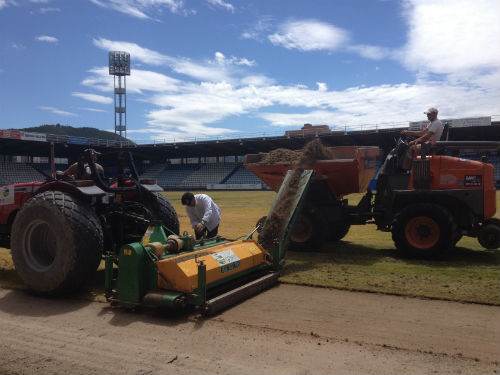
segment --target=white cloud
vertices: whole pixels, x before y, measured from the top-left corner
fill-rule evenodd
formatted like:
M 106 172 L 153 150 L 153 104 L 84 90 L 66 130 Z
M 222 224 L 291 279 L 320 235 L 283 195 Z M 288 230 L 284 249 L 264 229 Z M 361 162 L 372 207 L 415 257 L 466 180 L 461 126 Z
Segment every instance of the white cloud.
M 109 104 L 113 103 L 113 99 L 109 97 L 95 94 L 78 92 L 74 92 L 73 91 L 72 96 L 81 98 L 82 99 L 92 102 L 102 104 Z
M 322 82 L 316 82 L 318 89 L 319 90 L 317 91 L 324 92 L 328 91 L 328 87 L 326 83 Z
M 40 4 L 47 4 L 52 0 L 30 0 L 31 3 Z
M 128 42 L 122 41 L 113 41 L 108 39 L 102 38 L 92 40 L 94 45 L 102 49 L 110 51 L 115 50 L 119 50 L 126 51 L 130 53 L 133 60 L 137 60 L 146 64 L 153 65 L 157 65 L 155 66 L 166 64 L 170 61 L 170 57 L 162 54 L 153 50 L 142 47 L 135 43 Z
M 135 18 L 144 19 L 151 19 L 162 12 L 164 8 L 175 14 L 180 14 L 184 15 L 193 14 L 194 12 L 185 8 L 183 0 L 89 0 L 94 4 L 104 8 L 108 8 L 122 13 Z
M 290 21 L 280 25 L 277 32 L 268 36 L 271 43 L 290 49 L 296 49 L 304 51 L 323 50 L 328 50 L 332 51 L 341 48 L 348 40 L 348 33 L 344 30 L 333 25 L 316 20 L 301 20 L 297 21 Z
M 134 70 L 128 80 L 130 93 L 142 93 L 141 100 L 151 105 L 146 114 L 147 126 L 142 132 L 154 136 L 179 139 L 200 136 L 233 135 L 232 130 L 220 124 L 235 117 L 242 116 L 252 117 L 276 127 L 299 126 L 305 123 L 324 123 L 341 127 L 368 124 L 399 123 L 423 118 L 422 111 L 430 106 L 438 106 L 441 117 L 459 117 L 498 114 L 500 110 L 500 71 L 492 58 L 485 73 L 483 61 L 469 61 L 466 70 L 459 67 L 437 76 L 423 73 L 443 73 L 430 61 L 412 67 L 416 72 L 414 82 L 355 87 L 339 90 L 331 90 L 325 82 L 320 81 L 313 85 L 284 85 L 267 76 L 251 71 L 256 63 L 250 60 L 227 55 L 220 51 L 215 52 L 212 58 L 201 61 L 194 61 L 181 57 L 173 57 L 130 43 L 100 39 L 95 41 L 96 46 L 107 49 L 127 49 L 121 47 L 132 47 L 141 63 L 162 67 L 166 66 L 186 77 L 177 79 L 156 72 Z M 337 39 L 336 43 L 327 43 L 325 38 L 311 42 L 310 35 L 289 43 L 301 50 L 313 50 L 319 48 L 349 51 L 374 60 L 385 58 L 407 58 L 411 50 L 413 28 L 410 24 L 408 46 L 397 51 L 381 47 L 351 43 L 346 33 L 342 42 Z M 91 76 L 84 80 L 84 85 L 108 92 L 112 91 L 112 81 L 108 75 L 106 67 L 92 69 Z M 488 38 L 482 38 L 482 49 L 491 48 Z M 407 16 L 410 21 L 414 16 L 410 13 L 417 7 L 409 7 Z M 289 41 L 282 32 L 283 41 Z
M 397 52 L 391 49 L 378 46 L 360 44 L 358 45 L 353 45 L 348 47 L 347 50 L 354 52 L 360 55 L 361 57 L 374 60 L 379 60 L 387 58 L 391 58 L 397 55 Z
M 273 17 L 268 15 L 264 15 L 259 18 L 251 27 L 247 28 L 242 32 L 241 37 L 244 39 L 250 39 L 260 41 L 263 39 L 263 34 L 264 34 L 271 30 L 274 19 Z
M 52 12 L 61 12 L 61 9 L 57 7 L 43 7 L 39 9 L 39 12 L 42 14 L 44 14 Z
M 45 106 L 39 106 L 38 108 L 41 110 L 52 113 L 53 114 L 63 116 L 76 116 L 76 114 L 74 113 L 62 110 L 55 107 Z
M 232 56 L 228 58 L 221 52 L 215 52 L 214 60 L 198 61 L 194 61 L 189 59 L 169 56 L 153 50 L 142 47 L 135 43 L 120 41 L 114 41 L 104 38 L 94 39 L 94 45 L 102 49 L 109 50 L 121 50 L 129 52 L 132 60 L 136 60 L 149 65 L 159 66 L 164 65 L 169 66 L 174 72 L 188 76 L 198 80 L 219 82 L 220 81 L 230 81 L 235 66 L 251 66 L 256 65 L 254 61 L 249 59 Z
M 0 10 L 6 7 L 7 7 L 8 3 L 7 0 L 0 0 Z
M 58 43 L 59 40 L 55 37 L 46 35 L 42 35 L 38 36 L 34 39 L 40 42 L 51 43 L 53 44 Z
M 235 11 L 235 7 L 230 3 L 224 0 L 206 0 L 208 4 L 224 9 L 228 11 L 233 12 Z
M 408 0 L 407 18 L 409 26 L 408 43 L 404 50 L 404 61 L 409 67 L 417 70 L 447 74 L 489 68 L 499 68 L 500 64 L 500 0 L 456 0 L 452 1 L 442 0 Z
M 87 111 L 91 112 L 102 113 L 107 113 L 108 111 L 102 109 L 98 109 L 94 108 L 85 107 L 79 109 Z
M 21 51 L 21 50 L 25 50 L 26 48 L 26 46 L 22 44 L 18 43 L 12 43 L 12 45 L 11 45 L 13 49 Z
M 256 64 L 255 60 L 250 60 L 246 58 L 239 58 L 234 56 L 230 56 L 228 59 L 222 52 L 217 51 L 214 55 L 214 60 L 217 64 L 222 65 L 233 65 L 248 66 L 248 67 L 257 65 Z
M 268 86 L 273 85 L 277 82 L 273 79 L 264 75 L 248 75 L 244 77 L 243 77 L 240 82 L 242 85 L 255 86 Z
M 178 87 L 181 82 L 178 80 L 160 73 L 144 70 L 132 69 L 131 74 L 127 79 L 127 92 L 141 94 L 144 92 L 174 92 L 178 90 Z M 96 67 L 88 71 L 92 74 L 81 82 L 84 86 L 93 88 L 103 92 L 113 92 L 113 79 L 109 74 L 107 67 Z
M 442 116 L 453 117 L 487 115 L 499 112 L 500 91 L 494 88 L 490 89 L 446 82 L 421 81 L 414 84 L 379 85 L 370 87 L 354 87 L 337 91 L 331 91 L 324 87 L 320 90 L 301 85 L 293 86 L 275 85 L 253 86 L 242 83 L 236 86 L 226 83 L 213 83 L 187 84 L 179 87 L 179 91 L 175 93 L 162 93 L 146 100 L 158 108 L 150 110 L 147 116 L 149 126 L 159 131 L 163 129 L 166 135 L 169 131 L 182 132 L 191 136 L 227 134 L 224 128 L 212 126 L 231 117 L 246 115 L 263 119 L 273 126 L 297 126 L 307 123 L 325 123 L 330 125 L 353 126 L 366 124 L 399 123 L 422 119 L 422 111 L 431 106 L 439 106 Z M 287 112 L 272 112 L 274 108 L 288 107 Z

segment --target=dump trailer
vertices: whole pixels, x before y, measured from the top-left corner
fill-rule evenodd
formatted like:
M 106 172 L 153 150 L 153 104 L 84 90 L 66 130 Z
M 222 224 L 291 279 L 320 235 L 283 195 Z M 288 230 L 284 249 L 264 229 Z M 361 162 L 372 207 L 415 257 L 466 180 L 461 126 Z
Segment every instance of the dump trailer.
M 116 305 L 131 308 L 142 306 L 158 306 L 174 309 L 194 307 L 204 314 L 212 314 L 260 292 L 276 284 L 283 264 L 285 252 L 288 245 L 290 231 L 302 206 L 312 179 L 313 170 L 300 171 L 297 188 L 291 196 L 286 196 L 286 200 L 288 209 L 282 223 L 284 229 L 276 239 L 276 246 L 269 246 L 252 238 L 254 233 L 263 228 L 257 227 L 249 235 L 237 240 L 229 240 L 219 237 L 208 239 L 196 240 L 186 233 L 179 235 L 171 234 L 168 229 L 159 223 L 150 226 L 141 241 L 124 245 L 118 253 L 108 252 L 105 257 L 105 288 L 108 301 Z M 294 176 L 291 171 L 284 175 L 284 181 L 268 214 L 269 219 L 288 193 L 287 187 Z
M 375 224 L 380 231 L 391 232 L 396 248 L 407 255 L 418 256 L 433 256 L 447 254 L 463 236 L 475 237 L 485 249 L 495 249 L 500 247 L 500 220 L 494 218 L 496 211 L 496 194 L 493 165 L 487 162 L 486 158 L 482 161 L 469 160 L 442 154 L 463 149 L 500 149 L 500 142 L 441 142 L 423 147 L 421 155 L 412 155 L 408 143 L 401 138 L 385 160 L 377 176 L 376 189 L 370 189 L 367 184 L 375 175 L 377 169 L 374 162 L 379 152 L 372 148 L 358 147 L 330 147 L 333 157 L 329 160 L 318 160 L 313 166 L 315 176 L 305 202 L 291 233 L 291 246 L 297 249 L 310 250 L 316 249 L 326 241 L 338 241 L 346 235 L 351 225 Z M 289 163 L 266 163 L 266 154 L 252 154 L 245 157 L 245 166 L 273 189 L 279 187 L 286 170 L 295 167 Z M 366 192 L 357 205 L 349 205 L 345 195 L 364 191 Z

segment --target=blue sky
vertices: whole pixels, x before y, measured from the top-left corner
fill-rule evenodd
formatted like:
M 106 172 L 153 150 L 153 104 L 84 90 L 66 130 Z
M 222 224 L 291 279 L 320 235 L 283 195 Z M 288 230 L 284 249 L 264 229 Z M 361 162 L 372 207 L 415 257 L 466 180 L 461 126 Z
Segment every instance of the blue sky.
M 161 0 L 0 0 L 0 128 L 35 126 L 44 123 L 59 123 L 113 130 L 112 79 L 107 73 L 107 51 L 124 50 L 131 53 L 132 73 L 128 80 L 128 136 L 135 139 L 186 139 L 194 137 L 237 136 L 242 133 L 281 133 L 308 123 L 355 127 L 361 124 L 394 123 L 423 119 L 423 110 L 430 106 L 439 107 L 441 118 L 500 115 L 500 0 L 317 0 L 313 1 Z

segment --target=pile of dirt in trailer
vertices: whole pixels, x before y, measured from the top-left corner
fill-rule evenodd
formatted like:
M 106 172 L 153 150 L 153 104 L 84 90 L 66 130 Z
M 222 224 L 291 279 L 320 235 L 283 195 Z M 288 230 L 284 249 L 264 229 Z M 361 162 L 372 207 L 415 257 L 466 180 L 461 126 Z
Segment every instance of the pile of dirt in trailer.
M 284 148 L 278 148 L 268 153 L 261 159 L 259 163 L 266 164 L 275 164 L 280 163 L 293 164 L 297 163 L 300 159 L 302 155 L 301 151 L 296 151 Z
M 302 150 L 292 150 L 284 148 L 280 148 L 273 150 L 265 155 L 259 162 L 261 164 L 276 164 L 281 163 L 290 164 L 313 163 L 317 160 L 326 160 L 334 158 L 334 157 L 330 150 L 326 147 L 318 140 L 310 141 Z
M 279 163 L 283 162 L 276 159 L 278 155 L 282 155 L 290 161 L 293 156 L 295 166 L 288 184 L 285 188 L 285 190 L 276 203 L 273 210 L 266 221 L 264 227 L 259 234 L 258 241 L 266 250 L 271 251 L 271 249 L 277 248 L 285 230 L 285 223 L 290 214 L 292 203 L 296 196 L 301 176 L 304 170 L 311 167 L 318 160 L 326 160 L 334 158 L 329 149 L 321 144 L 319 140 L 310 141 L 301 151 L 295 151 L 284 149 L 278 149 L 271 152 L 267 155 L 269 156 L 267 163 L 271 163 L 269 160 L 275 160 L 274 163 Z

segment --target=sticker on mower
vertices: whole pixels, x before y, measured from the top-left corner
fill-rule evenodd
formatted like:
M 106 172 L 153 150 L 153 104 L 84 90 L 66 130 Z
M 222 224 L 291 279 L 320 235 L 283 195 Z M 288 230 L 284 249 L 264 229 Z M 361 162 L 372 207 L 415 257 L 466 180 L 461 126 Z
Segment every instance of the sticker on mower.
M 14 185 L 7 185 L 5 186 L 1 186 L 0 189 L 0 205 L 6 205 L 13 204 L 14 202 L 14 196 L 15 194 L 14 189 Z
M 478 187 L 482 186 L 482 176 L 480 175 L 466 175 L 464 178 L 464 186 L 467 187 Z
M 240 264 L 240 258 L 230 249 L 212 254 L 211 253 L 212 258 L 220 265 L 221 274 L 222 273 L 228 272 L 237 268 L 239 268 Z

